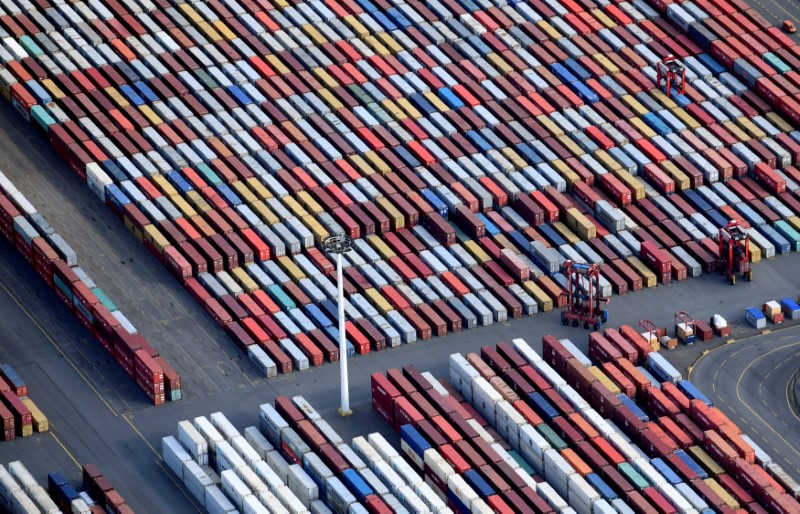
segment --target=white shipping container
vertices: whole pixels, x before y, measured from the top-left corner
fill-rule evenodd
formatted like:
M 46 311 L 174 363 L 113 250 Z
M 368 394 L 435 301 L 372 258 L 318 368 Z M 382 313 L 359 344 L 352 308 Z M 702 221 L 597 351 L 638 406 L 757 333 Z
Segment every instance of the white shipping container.
M 243 510 L 244 499 L 249 496 L 252 496 L 252 492 L 246 484 L 238 477 L 234 471 L 229 469 L 221 472 L 221 476 L 222 490 L 226 495 L 239 510 Z
M 385 460 L 390 461 L 399 456 L 399 453 L 380 433 L 374 432 L 369 434 L 367 440 L 369 443 Z
M 21 461 L 13 461 L 8 464 L 8 472 L 16 481 L 25 493 L 25 494 L 30 495 L 32 490 L 36 489 L 39 485 Z
M 274 408 L 270 403 L 264 403 L 259 408 L 259 426 L 262 433 L 273 446 L 280 446 L 280 438 L 282 430 L 289 427 L 289 425 Z
M 183 447 L 186 448 L 194 460 L 201 465 L 208 465 L 208 445 L 205 439 L 202 435 L 187 419 L 178 423 L 178 439 Z
M 301 514 L 307 512 L 307 508 L 299 498 L 292 492 L 288 486 L 279 487 L 275 493 L 276 498 L 280 501 L 280 503 L 286 507 L 291 514 Z
M 213 485 L 206 489 L 205 503 L 206 511 L 210 514 L 227 514 L 236 511 L 236 508 L 220 489 L 217 486 Z
M 208 443 L 208 449 L 209 453 L 214 454 L 216 453 L 216 444 L 224 439 L 217 429 L 216 429 L 206 417 L 202 416 L 194 419 L 194 425 Z
M 536 492 L 552 507 L 559 512 L 565 512 L 569 507 L 567 501 L 557 493 L 550 483 L 546 482 L 537 484 Z
M 195 499 L 205 506 L 205 496 L 207 488 L 213 485 L 213 482 L 206 472 L 193 460 L 189 459 L 183 463 L 183 482 L 186 488 Z
M 25 514 L 38 511 L 38 510 L 20 489 L 12 494 L 12 507 L 11 512 L 15 514 Z M 74 498 L 70 504 L 70 512 L 73 514 L 91 514 L 91 509 L 83 498 Z M 28 507 L 32 508 L 34 510 L 30 510 Z M 24 510 L 20 509 L 21 506 Z
M 332 514 L 332 512 L 323 501 L 316 501 L 312 503 L 310 509 L 311 514 Z
M 356 499 L 338 478 L 334 477 L 327 480 L 326 490 L 328 491 L 328 504 L 329 506 L 335 514 L 344 514 L 348 512 L 349 505 L 356 502 Z
M 424 461 L 426 472 L 434 475 L 442 484 L 447 484 L 449 476 L 453 475 L 455 472 L 451 465 L 447 462 L 435 448 L 431 448 L 424 452 Z
M 259 461 L 263 460 L 259 453 L 251 446 L 244 436 L 239 435 L 231 438 L 230 443 L 233 448 L 236 452 L 251 468 Z
M 462 354 L 455 353 L 450 355 L 449 359 L 450 367 L 450 381 L 452 386 L 459 391 L 466 401 L 472 402 L 472 381 L 480 375 L 471 364 L 470 365 Z
M 245 498 L 241 510 L 242 514 L 271 514 L 269 509 L 263 505 L 261 501 L 255 495 L 250 495 Z
M 413 486 L 422 482 L 422 478 L 405 460 L 400 454 L 389 461 L 391 466 L 408 486 Z
M 374 463 L 384 460 L 382 455 L 362 436 L 358 436 L 352 440 L 352 447 L 357 456 L 369 464 L 371 468 Z
M 245 428 L 244 432 L 244 436 L 246 440 L 259 455 L 262 459 L 266 458 L 267 453 L 275 449 L 272 445 L 255 426 Z
M 284 458 L 279 451 L 275 450 L 268 453 L 265 460 L 269 467 L 273 469 L 275 473 L 279 476 L 281 481 L 285 484 L 288 479 L 288 469 L 289 463 Z
M 544 472 L 544 453 L 552 448 L 551 446 L 537 430 L 529 423 L 520 427 L 519 434 L 519 451 L 522 456 L 541 476 Z
M 424 482 L 422 482 L 417 484 L 413 487 L 414 491 L 419 498 L 433 513 L 438 513 L 447 507 L 444 501 L 436 494 L 431 486 Z
M 409 511 L 418 513 L 428 512 L 427 506 L 418 496 L 411 487 L 407 485 L 403 485 L 394 493 L 400 501 Z
M 263 461 L 256 464 L 254 469 L 259 479 L 263 480 L 270 492 L 274 493 L 280 486 L 285 485 L 285 482 L 281 480 L 280 476 L 273 470 L 267 462 Z
M 568 481 L 570 477 L 576 473 L 574 469 L 555 449 L 550 449 L 544 452 L 544 477 L 556 490 L 559 494 L 566 497 L 568 494 Z
M 180 444 L 173 436 L 169 436 L 162 438 L 162 458 L 167 466 L 176 476 L 182 480 L 184 479 L 183 472 L 183 466 L 186 461 L 192 461 L 192 457 Z
M 303 468 L 303 467 L 297 464 L 289 465 L 288 476 L 288 480 L 287 484 L 290 489 L 295 495 L 306 507 L 310 507 L 310 503 L 320 498 L 319 489 L 317 485 Z
M 584 478 L 576 473 L 569 477 L 568 482 L 568 490 L 569 494 L 568 499 L 570 506 L 580 514 L 592 514 L 592 506 L 594 502 L 600 499 L 599 493 L 592 487 L 588 483 Z
M 237 469 L 236 472 L 237 476 L 242 480 L 253 493 L 255 495 L 257 495 L 264 491 L 269 491 L 268 487 L 258 475 L 254 469 L 246 466 Z
M 466 482 L 459 474 L 454 474 L 448 477 L 448 490 L 458 498 L 464 505 L 469 506 L 471 505 L 473 501 L 479 499 L 478 495 Z
M 382 460 L 372 464 L 371 469 L 375 474 L 390 490 L 394 494 L 396 494 L 399 488 L 406 484 L 403 479 L 391 466 L 388 462 Z
M 471 404 L 483 417 L 490 425 L 494 425 L 495 421 L 496 405 L 503 398 L 485 378 L 478 376 L 473 381 L 473 396 Z
M 360 471 L 368 467 L 365 462 L 351 447 L 343 443 L 338 445 L 337 444 L 337 448 L 342 455 L 347 461 L 355 470 Z
M 245 461 L 242 458 L 227 441 L 221 441 L 217 443 L 216 460 L 216 470 L 220 473 L 225 470 L 230 469 L 234 470 L 241 466 L 246 465 Z
M 542 361 L 542 357 L 522 338 L 516 338 L 512 340 L 513 348 L 530 364 L 534 364 L 535 362 Z

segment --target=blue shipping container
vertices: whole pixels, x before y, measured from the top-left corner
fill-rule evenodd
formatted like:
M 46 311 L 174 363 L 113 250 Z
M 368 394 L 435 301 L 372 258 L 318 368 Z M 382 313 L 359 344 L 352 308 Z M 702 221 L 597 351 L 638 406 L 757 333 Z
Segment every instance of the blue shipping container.
M 591 474 L 586 475 L 585 479 L 605 500 L 610 501 L 618 498 L 617 493 L 598 475 L 594 473 L 589 473 Z
M 677 456 L 693 470 L 697 474 L 700 479 L 704 479 L 708 478 L 707 472 L 690 456 L 686 452 L 682 450 L 676 450 L 675 455 Z
M 696 399 L 703 401 L 708 407 L 713 407 L 713 404 L 708 397 L 701 392 L 694 384 L 687 380 L 682 380 L 677 383 L 677 387 L 691 400 Z
M 618 394 L 617 396 L 620 401 L 633 412 L 635 416 L 645 423 L 649 421 L 649 417 L 634 401 L 623 394 Z
M 464 479 L 483 500 L 496 493 L 493 489 L 475 469 L 470 469 L 463 474 Z
M 421 459 L 426 450 L 432 448 L 431 444 L 411 425 L 407 424 L 400 427 L 400 437 Z
M 419 192 L 425 200 L 431 205 L 438 214 L 445 218 L 447 217 L 448 212 L 448 208 L 446 204 L 433 192 L 428 189 L 423 189 Z
M 674 485 L 682 482 L 682 479 L 673 471 L 669 465 L 659 458 L 654 458 L 650 460 L 651 465 L 672 485 Z
M 327 317 L 317 305 L 313 304 L 310 304 L 303 307 L 311 321 L 320 328 L 325 328 L 329 326 L 333 326 L 333 322 Z
M 534 410 L 548 421 L 552 421 L 555 417 L 559 416 L 559 412 L 552 406 L 548 400 L 543 397 L 539 392 L 533 392 L 528 397 L 528 402 Z
M 341 476 L 341 481 L 359 501 L 364 501 L 365 497 L 373 494 L 373 489 L 367 484 L 357 471 L 351 468 L 352 469 L 345 469 Z

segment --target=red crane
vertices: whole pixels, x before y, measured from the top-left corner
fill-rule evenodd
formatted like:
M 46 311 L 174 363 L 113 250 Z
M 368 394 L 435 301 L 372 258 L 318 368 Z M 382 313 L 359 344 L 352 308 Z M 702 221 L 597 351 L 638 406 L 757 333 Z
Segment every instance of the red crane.
M 718 266 L 720 270 L 726 277 L 731 284 L 736 284 L 736 274 L 742 275 L 748 281 L 752 281 L 752 274 L 749 247 L 749 236 L 741 226 L 733 219 L 724 228 L 720 228 L 718 240 L 719 247 Z
M 662 62 L 657 63 L 657 76 L 658 86 L 661 87 L 662 79 L 665 80 L 665 94 L 670 98 L 672 88 L 678 94 L 685 94 L 685 67 L 671 54 L 665 57 Z
M 562 273 L 567 277 L 567 306 L 561 314 L 561 320 L 564 325 L 578 326 L 582 323 L 584 328 L 598 330 L 602 327 L 602 324 L 608 321 L 608 311 L 602 308 L 609 300 L 600 296 L 599 288 L 600 272 L 600 264 L 576 263 L 568 260 L 562 264 Z

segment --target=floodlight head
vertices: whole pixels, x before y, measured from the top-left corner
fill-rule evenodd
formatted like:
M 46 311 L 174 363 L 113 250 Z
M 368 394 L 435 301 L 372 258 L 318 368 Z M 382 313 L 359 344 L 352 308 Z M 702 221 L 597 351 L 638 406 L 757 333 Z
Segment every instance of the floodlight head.
M 353 246 L 353 240 L 349 236 L 342 234 L 327 237 L 322 242 L 323 247 L 327 252 L 337 254 L 342 254 L 351 250 Z

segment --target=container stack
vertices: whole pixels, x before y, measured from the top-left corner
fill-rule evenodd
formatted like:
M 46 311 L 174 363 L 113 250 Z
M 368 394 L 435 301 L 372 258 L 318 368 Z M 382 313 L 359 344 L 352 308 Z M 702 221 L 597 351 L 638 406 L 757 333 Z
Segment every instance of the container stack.
M 326 235 L 345 233 L 359 242 L 345 257 L 349 349 L 354 355 L 563 305 L 562 277 L 554 264 L 568 258 L 603 263 L 603 279 L 617 295 L 715 270 L 718 232 L 731 218 L 750 231 L 752 261 L 800 248 L 799 134 L 787 120 L 797 120 L 799 46 L 741 2 L 668 3 L 520 2 L 346 3 L 253 4 L 236 0 L 173 5 L 163 0 L 89 5 L 85 8 L 7 3 L 1 57 L 0 92 L 38 129 L 90 189 L 177 278 L 268 376 L 336 359 L 333 265 L 319 249 Z M 657 84 L 657 65 L 668 55 L 676 56 L 687 69 L 685 95 Z M 8 217 L 2 230 L 11 236 L 13 223 Z
M 503 463 L 518 461 L 516 476 L 533 481 L 529 498 L 543 498 L 546 503 L 535 511 L 549 512 L 569 506 L 577 512 L 700 512 L 745 509 L 749 512 L 796 512 L 800 507 L 795 498 L 797 485 L 783 470 L 769 470 L 770 458 L 657 352 L 650 351 L 643 339 L 633 343 L 611 328 L 604 335 L 595 334 L 589 344 L 591 360 L 570 341 L 544 336 L 541 355 L 523 340 L 483 347 L 480 355 L 451 355 L 449 381 L 438 381 L 410 366 L 373 376 L 373 407 L 401 434 L 401 443 L 423 451 L 426 479 L 441 484 L 427 464 L 429 451 L 438 451 L 453 474 L 462 474 L 474 491 L 447 499 L 453 511 L 470 512 L 475 502 L 491 502 L 495 511 L 518 512 L 513 500 L 517 481 Z M 470 470 L 479 477 L 467 480 Z
M 115 305 L 78 264 L 77 254 L 35 209 L 22 193 L 0 171 L 0 230 L 9 242 L 34 268 L 36 272 L 112 356 L 125 371 L 145 392 L 153 404 L 160 405 L 167 401 L 181 400 L 180 377 L 118 309 Z M 31 412 L 36 412 L 37 426 L 46 427 L 46 420 L 34 405 L 8 407 L 8 391 L 0 391 L 7 407 L 26 411 L 25 421 L 17 420 L 17 426 L 22 428 L 21 435 L 31 435 Z
M 49 421 L 35 404 L 28 396 L 29 388 L 13 367 L 4 363 L 0 368 L 0 417 L 2 421 L 2 434 L 0 438 L 5 441 L 14 440 L 17 436 L 26 437 L 31 436 L 34 432 L 41 433 L 49 430 Z

